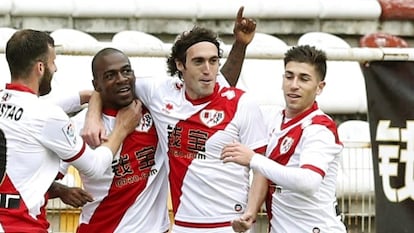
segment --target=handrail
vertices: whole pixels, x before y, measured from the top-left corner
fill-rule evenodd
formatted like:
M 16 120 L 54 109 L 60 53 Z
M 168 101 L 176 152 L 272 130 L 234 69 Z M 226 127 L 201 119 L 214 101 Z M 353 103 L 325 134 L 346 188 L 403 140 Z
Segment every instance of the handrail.
M 414 61 L 414 48 L 365 48 L 353 47 L 351 48 L 321 48 L 326 52 L 328 60 L 335 61 L 356 61 L 360 62 L 373 61 Z M 64 45 L 57 45 L 56 50 L 57 54 L 65 55 L 92 56 L 102 48 L 110 46 L 122 49 L 128 56 L 135 57 L 165 57 L 169 54 L 171 45 L 167 44 L 160 48 L 153 47 L 137 46 L 128 45 L 124 46 L 108 43 L 99 43 L 99 42 L 93 45 L 70 44 Z M 248 50 L 246 53 L 246 59 L 282 59 L 286 50 L 291 47 L 287 47 L 270 49 L 262 48 L 256 48 L 253 50 Z M 232 46 L 226 45 L 222 45 L 224 57 L 227 57 Z M 0 53 L 5 53 L 4 48 L 0 48 Z

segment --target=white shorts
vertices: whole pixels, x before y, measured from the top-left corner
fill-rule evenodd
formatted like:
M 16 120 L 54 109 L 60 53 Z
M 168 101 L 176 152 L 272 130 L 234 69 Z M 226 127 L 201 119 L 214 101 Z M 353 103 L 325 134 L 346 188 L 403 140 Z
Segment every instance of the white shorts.
M 234 233 L 234 232 L 231 226 L 215 228 L 193 228 L 178 226 L 174 224 L 170 233 L 190 233 L 188 232 L 195 233 Z M 245 233 L 254 233 L 251 231 L 245 231 Z

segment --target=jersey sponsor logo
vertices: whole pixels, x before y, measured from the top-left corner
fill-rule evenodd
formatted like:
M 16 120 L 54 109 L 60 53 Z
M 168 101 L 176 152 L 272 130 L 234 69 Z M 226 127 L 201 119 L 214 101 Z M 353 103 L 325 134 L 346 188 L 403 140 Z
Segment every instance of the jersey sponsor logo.
M 19 194 L 14 194 L 0 193 L 0 208 L 13 209 L 19 209 L 20 207 L 21 198 Z
M 147 172 L 142 173 L 140 174 L 136 174 L 128 176 L 122 177 L 117 177 L 114 181 L 116 187 L 120 188 L 126 185 L 137 183 L 137 182 L 148 179 L 151 176 L 157 175 L 158 171 L 157 169 L 152 169 Z
M 224 120 L 225 116 L 225 115 L 224 111 L 219 111 L 212 109 L 205 109 L 207 110 L 202 110 L 200 113 L 200 119 L 203 124 L 210 128 L 215 126 L 219 124 Z
M 74 126 L 72 122 L 68 122 L 62 129 L 63 132 L 70 145 L 73 147 L 76 145 L 76 139 L 75 130 Z
M 199 160 L 206 160 L 206 154 L 199 152 L 184 152 L 179 150 L 171 149 L 170 148 L 169 153 L 170 155 L 175 157 L 182 158 L 190 160 L 196 159 Z
M 24 111 L 23 108 L 16 106 L 12 104 L 2 103 L 0 103 L 0 117 L 5 118 L 3 119 L 8 119 L 16 121 L 18 121 L 20 120 L 22 116 Z
M 206 160 L 207 155 L 204 153 L 206 150 L 205 145 L 208 138 L 209 133 L 199 129 L 188 129 L 187 133 L 183 133 L 184 127 L 179 124 L 175 126 L 173 125 L 168 125 L 167 129 L 168 135 L 168 145 L 169 149 L 168 154 L 175 158 L 181 158 L 189 160 L 197 159 L 200 160 Z
M 153 124 L 153 120 L 152 116 L 148 113 L 145 113 L 141 118 L 139 125 L 136 128 L 137 131 L 142 132 L 148 132 L 151 128 Z
M 290 137 L 287 137 L 283 138 L 280 148 L 280 154 L 284 154 L 288 152 L 293 144 L 294 143 L 294 139 Z

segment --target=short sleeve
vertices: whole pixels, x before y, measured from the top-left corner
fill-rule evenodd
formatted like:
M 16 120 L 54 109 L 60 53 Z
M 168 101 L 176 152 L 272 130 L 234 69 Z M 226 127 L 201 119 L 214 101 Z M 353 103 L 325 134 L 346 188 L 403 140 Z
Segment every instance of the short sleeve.
M 66 160 L 71 158 L 79 153 L 83 146 L 83 139 L 79 135 L 75 125 L 72 121 L 66 114 L 63 110 L 56 106 L 48 108 L 48 117 L 45 121 L 42 131 L 40 141 L 43 145 L 58 155 L 61 159 Z

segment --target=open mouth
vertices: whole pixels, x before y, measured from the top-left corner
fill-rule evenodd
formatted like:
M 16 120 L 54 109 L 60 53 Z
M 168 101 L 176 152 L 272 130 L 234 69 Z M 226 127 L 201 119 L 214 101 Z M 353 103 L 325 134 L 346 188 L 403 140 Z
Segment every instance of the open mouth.
M 213 80 L 209 79 L 203 79 L 199 81 L 203 84 L 208 84 L 212 83 Z
M 123 93 L 128 92 L 132 89 L 129 87 L 124 87 L 120 88 L 117 92 L 118 93 Z
M 302 97 L 300 95 L 294 94 L 288 94 L 286 95 L 290 98 L 296 99 Z

